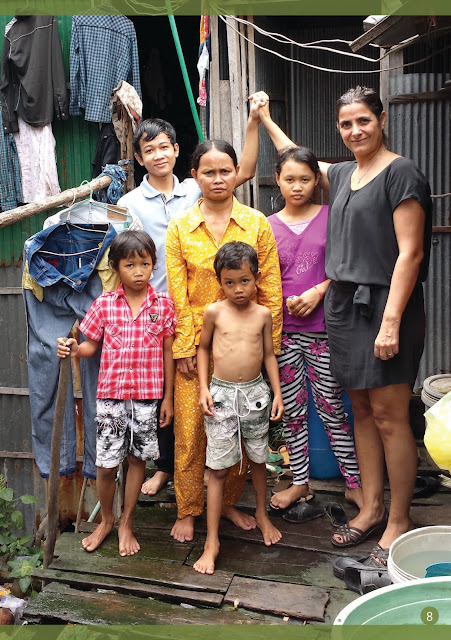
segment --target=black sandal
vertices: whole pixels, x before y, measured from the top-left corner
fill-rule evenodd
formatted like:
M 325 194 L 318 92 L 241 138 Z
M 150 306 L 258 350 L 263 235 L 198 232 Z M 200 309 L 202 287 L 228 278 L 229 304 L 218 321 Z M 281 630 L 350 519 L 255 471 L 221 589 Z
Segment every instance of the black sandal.
M 356 527 L 351 526 L 348 524 L 339 527 L 334 535 L 331 539 L 331 542 L 334 546 L 343 548 L 347 547 L 356 546 L 361 543 L 371 535 L 374 533 L 380 533 L 384 531 L 386 527 L 388 518 L 388 512 L 386 510 L 381 521 L 373 525 L 364 531 Z M 339 542 L 333 537 L 338 534 L 342 537 L 342 542 Z
M 372 549 L 370 554 L 371 564 L 367 565 L 375 568 L 386 569 L 389 553 L 389 548 L 385 549 L 378 544 Z

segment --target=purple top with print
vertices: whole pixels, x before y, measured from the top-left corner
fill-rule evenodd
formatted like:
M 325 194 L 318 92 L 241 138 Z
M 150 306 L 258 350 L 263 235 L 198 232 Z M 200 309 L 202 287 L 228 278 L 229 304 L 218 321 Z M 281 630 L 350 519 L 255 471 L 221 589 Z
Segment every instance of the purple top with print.
M 321 302 L 313 312 L 305 318 L 290 315 L 286 307 L 286 299 L 291 295 L 299 295 L 308 289 L 326 280 L 325 267 L 325 253 L 328 210 L 328 206 L 324 205 L 302 233 L 298 235 L 275 214 L 267 217 L 274 234 L 278 250 L 282 281 L 283 303 L 283 331 L 288 332 L 325 332 L 325 327 L 323 303 Z

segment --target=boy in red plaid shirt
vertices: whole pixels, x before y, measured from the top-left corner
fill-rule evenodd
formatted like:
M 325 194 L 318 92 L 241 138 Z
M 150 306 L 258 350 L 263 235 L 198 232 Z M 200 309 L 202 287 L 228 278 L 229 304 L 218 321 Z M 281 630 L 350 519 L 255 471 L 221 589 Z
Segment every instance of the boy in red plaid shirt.
M 58 338 L 57 356 L 90 357 L 95 353 L 102 338 L 103 344 L 97 390 L 97 440 L 96 444 L 97 488 L 102 514 L 101 522 L 92 534 L 82 540 L 82 546 L 88 552 L 94 551 L 111 531 L 114 525 L 113 504 L 116 474 L 119 464 L 127 456 L 128 468 L 125 490 L 124 510 L 118 527 L 119 551 L 120 556 L 134 555 L 141 548 L 132 531 L 132 520 L 145 473 L 146 459 L 158 459 L 157 410 L 161 400 L 159 419 L 161 428 L 170 425 L 173 415 L 174 362 L 172 355 L 172 347 L 175 319 L 173 302 L 166 293 L 156 292 L 148 282 L 156 262 L 155 243 L 145 231 L 125 231 L 116 237 L 110 247 L 110 265 L 120 275 L 121 285 L 116 291 L 104 293 L 95 300 L 78 328 L 87 338 L 79 346 L 74 338 Z

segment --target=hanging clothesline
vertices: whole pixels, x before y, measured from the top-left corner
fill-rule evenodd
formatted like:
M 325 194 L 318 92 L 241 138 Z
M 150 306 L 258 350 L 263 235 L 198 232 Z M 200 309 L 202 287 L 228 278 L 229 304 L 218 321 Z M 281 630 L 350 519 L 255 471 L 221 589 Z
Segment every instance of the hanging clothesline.
M 75 200 L 89 196 L 91 193 L 96 192 L 109 186 L 112 180 L 109 175 L 104 177 L 95 179 L 81 186 L 68 189 L 54 196 L 51 196 L 40 202 L 36 202 L 24 205 L 0 214 L 0 229 L 19 221 L 50 210 L 57 207 L 69 204 Z

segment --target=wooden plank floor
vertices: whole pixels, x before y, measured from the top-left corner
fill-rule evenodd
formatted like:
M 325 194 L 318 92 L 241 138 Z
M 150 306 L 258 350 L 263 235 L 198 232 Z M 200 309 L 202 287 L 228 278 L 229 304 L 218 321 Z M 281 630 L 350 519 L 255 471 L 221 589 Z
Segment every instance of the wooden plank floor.
M 135 531 L 142 550 L 135 556 L 121 558 L 118 554 L 117 531 L 113 531 L 97 551 L 88 554 L 81 548 L 81 539 L 96 526 L 91 523 L 81 523 L 81 533 L 63 533 L 56 544 L 54 561 L 47 570 L 36 570 L 36 576 L 46 585 L 37 598 L 31 601 L 24 614 L 29 623 L 50 622 L 104 624 L 279 624 L 332 623 L 342 608 L 357 597 L 332 573 L 332 563 L 337 556 L 346 553 L 358 557 L 367 554 L 377 539 L 367 540 L 360 546 L 341 551 L 331 545 L 330 538 L 334 530 L 328 516 L 300 525 L 288 523 L 278 516 L 272 518 L 284 536 L 279 544 L 266 548 L 258 530 L 244 531 L 225 520 L 221 520 L 221 549 L 214 576 L 200 575 L 191 568 L 202 552 L 206 531 L 205 516 L 197 517 L 194 540 L 189 543 L 178 543 L 171 538 L 170 531 L 176 517 L 175 498 L 172 486 L 155 497 L 141 496 L 135 515 Z M 418 525 L 451 524 L 451 489 L 443 488 L 428 499 L 414 500 L 411 511 L 412 518 Z M 340 479 L 328 481 L 311 481 L 316 494 L 315 504 L 334 502 L 342 505 L 351 519 L 358 511 L 344 500 L 344 483 Z M 252 485 L 247 483 L 239 506 L 251 513 L 255 505 Z M 268 501 L 273 487 L 268 486 Z M 277 485 L 276 490 L 282 486 L 287 479 Z

